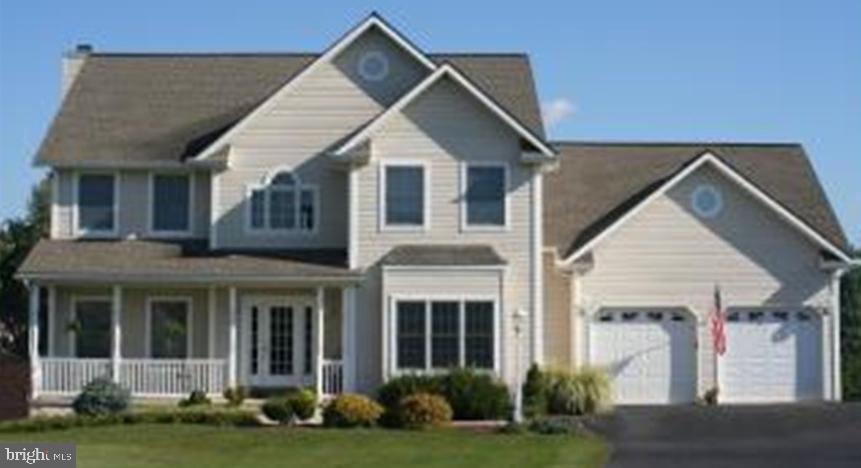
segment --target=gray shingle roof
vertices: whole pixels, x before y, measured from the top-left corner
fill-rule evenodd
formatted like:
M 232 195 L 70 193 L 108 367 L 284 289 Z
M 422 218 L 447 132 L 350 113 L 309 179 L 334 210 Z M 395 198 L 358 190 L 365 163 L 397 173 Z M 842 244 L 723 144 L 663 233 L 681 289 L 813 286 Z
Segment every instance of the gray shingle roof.
M 597 235 L 688 163 L 706 151 L 711 151 L 836 246 L 847 252 L 846 238 L 803 148 L 796 144 L 620 143 L 562 142 L 553 144 L 559 152 L 559 170 L 547 175 L 544 186 L 544 221 L 545 245 L 556 247 L 562 256 L 566 257 Z
M 382 260 L 382 265 L 395 266 L 494 266 L 505 265 L 506 261 L 490 246 L 486 245 L 401 245 L 391 249 Z
M 326 278 L 348 280 L 358 276 L 358 272 L 349 270 L 346 266 L 346 251 L 339 249 L 320 249 L 316 250 L 256 252 L 252 251 L 214 252 L 206 250 L 205 242 L 165 242 L 129 240 L 113 241 L 42 240 L 33 248 L 17 273 L 23 277 L 43 276 L 94 279 L 121 279 L 129 277 L 133 279 L 181 280 L 254 279 L 313 279 Z
M 80 163 L 123 164 L 177 163 L 201 150 L 289 80 L 316 58 L 317 54 L 93 54 L 88 56 L 77 78 L 68 92 L 37 153 L 36 164 L 60 165 Z M 433 60 L 453 64 L 542 139 L 544 132 L 528 57 L 521 54 L 430 54 Z

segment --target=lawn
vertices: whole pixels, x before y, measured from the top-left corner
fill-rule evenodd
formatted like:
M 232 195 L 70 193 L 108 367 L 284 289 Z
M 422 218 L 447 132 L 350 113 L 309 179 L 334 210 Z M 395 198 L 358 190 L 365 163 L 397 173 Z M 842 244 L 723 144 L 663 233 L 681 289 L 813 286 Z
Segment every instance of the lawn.
M 475 433 L 452 429 L 427 432 L 372 430 L 287 429 L 279 428 L 224 428 L 190 425 L 135 425 L 73 429 L 33 433 L 0 434 L 0 441 L 17 441 L 73 442 L 77 444 L 78 467 L 243 467 L 365 467 L 518 467 L 597 467 L 605 464 L 609 450 L 601 439 L 555 435 Z

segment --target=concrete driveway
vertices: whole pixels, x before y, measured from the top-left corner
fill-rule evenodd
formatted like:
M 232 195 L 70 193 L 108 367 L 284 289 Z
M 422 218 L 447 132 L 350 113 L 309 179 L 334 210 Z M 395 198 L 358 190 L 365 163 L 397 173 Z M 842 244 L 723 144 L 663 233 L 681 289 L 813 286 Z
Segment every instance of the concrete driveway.
M 614 445 L 609 468 L 648 467 L 731 467 L 735 468 L 773 466 L 781 468 L 792 467 L 861 467 L 861 404 L 805 404 L 801 405 L 738 406 L 703 407 L 691 406 L 659 407 L 618 407 L 612 415 L 602 417 L 592 423 L 593 429 L 607 436 Z

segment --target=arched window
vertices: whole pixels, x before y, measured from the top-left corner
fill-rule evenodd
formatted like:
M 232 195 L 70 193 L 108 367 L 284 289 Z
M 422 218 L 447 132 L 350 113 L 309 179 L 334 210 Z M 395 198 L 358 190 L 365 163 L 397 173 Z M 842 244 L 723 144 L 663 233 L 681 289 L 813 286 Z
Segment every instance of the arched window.
M 267 179 L 261 186 L 253 187 L 250 192 L 249 226 L 252 231 L 285 231 L 308 232 L 315 230 L 318 213 L 316 187 L 301 183 L 297 176 L 289 171 L 278 171 Z

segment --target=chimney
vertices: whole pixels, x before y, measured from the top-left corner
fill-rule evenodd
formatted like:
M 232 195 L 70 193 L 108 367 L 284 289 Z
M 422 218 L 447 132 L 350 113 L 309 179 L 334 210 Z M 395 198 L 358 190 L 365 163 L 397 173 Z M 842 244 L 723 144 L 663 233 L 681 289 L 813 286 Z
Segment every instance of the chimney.
M 62 61 L 62 95 L 65 96 L 81 69 L 85 60 L 93 51 L 92 45 L 88 44 L 79 44 L 72 50 L 64 53 Z

